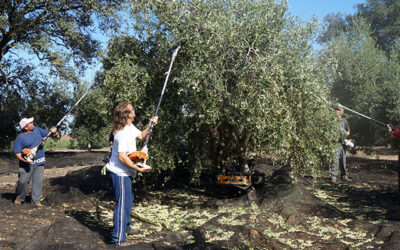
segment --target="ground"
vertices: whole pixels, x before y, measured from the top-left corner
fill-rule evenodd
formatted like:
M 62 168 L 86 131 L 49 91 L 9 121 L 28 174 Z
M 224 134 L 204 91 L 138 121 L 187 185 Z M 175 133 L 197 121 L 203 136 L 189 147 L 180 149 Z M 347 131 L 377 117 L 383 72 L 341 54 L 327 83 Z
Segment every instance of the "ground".
M 330 183 L 328 178 L 315 179 L 298 176 L 295 183 L 288 181 L 285 167 L 269 165 L 267 160 L 259 159 L 255 167 L 266 174 L 265 183 L 248 192 L 231 192 L 226 188 L 212 191 L 188 186 L 173 185 L 165 186 L 161 189 L 145 187 L 135 184 L 135 201 L 131 219 L 138 234 L 129 237 L 126 244 L 121 248 L 141 249 L 311 249 L 398 249 L 400 245 L 400 210 L 396 170 L 397 158 L 396 151 L 380 147 L 371 150 L 376 154 L 370 155 L 362 154 L 348 155 L 348 165 L 353 182 Z M 114 247 L 108 244 L 112 228 L 113 196 L 107 177 L 100 174 L 104 152 L 49 152 L 47 156 L 48 162 L 45 174 L 43 193 L 43 208 L 35 208 L 27 202 L 19 206 L 13 204 L 15 185 L 17 178 L 17 164 L 12 155 L 4 153 L 0 155 L 0 209 L 3 213 L 0 217 L 0 249 L 109 249 Z

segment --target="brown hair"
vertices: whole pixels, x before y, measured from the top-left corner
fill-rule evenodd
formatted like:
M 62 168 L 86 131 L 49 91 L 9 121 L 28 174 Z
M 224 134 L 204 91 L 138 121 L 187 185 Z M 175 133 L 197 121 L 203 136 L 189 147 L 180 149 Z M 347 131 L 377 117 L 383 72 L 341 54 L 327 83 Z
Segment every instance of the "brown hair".
M 131 104 L 127 103 L 121 103 L 114 109 L 113 122 L 113 128 L 112 133 L 115 135 L 118 131 L 123 129 L 127 123 L 128 119 L 128 115 L 133 111 L 127 107 Z

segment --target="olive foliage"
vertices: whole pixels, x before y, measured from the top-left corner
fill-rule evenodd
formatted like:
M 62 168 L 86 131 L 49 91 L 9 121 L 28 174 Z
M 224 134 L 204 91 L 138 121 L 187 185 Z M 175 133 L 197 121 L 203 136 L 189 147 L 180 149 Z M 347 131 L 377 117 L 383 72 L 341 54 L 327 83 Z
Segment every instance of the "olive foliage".
M 332 92 L 332 96 L 344 105 L 363 114 L 383 122 L 395 124 L 399 121 L 400 95 L 400 74 L 399 47 L 392 47 L 389 53 L 377 46 L 377 41 L 371 31 L 371 27 L 367 19 L 359 18 L 352 21 L 353 25 L 348 27 L 347 30 L 341 33 L 335 38 L 326 43 L 322 51 L 323 57 L 322 61 L 326 64 L 331 66 L 325 75 L 331 75 Z M 349 120 L 353 138 L 356 139 L 358 145 L 369 145 L 384 144 L 388 143 L 387 129 L 381 125 L 357 115 L 349 113 L 350 118 Z
M 397 42 L 400 35 L 400 24 L 399 26 L 400 19 L 399 15 L 400 11 L 400 2 L 392 0 L 367 0 L 366 3 L 362 3 L 357 5 L 358 10 L 355 17 L 365 19 L 370 24 L 371 36 L 375 38 L 378 46 L 385 51 L 389 51 Z
M 152 164 L 159 168 L 166 168 L 173 160 L 179 145 L 186 144 L 186 164 L 193 177 L 199 177 L 204 169 L 217 169 L 218 165 L 244 164 L 248 159 L 263 155 L 268 155 L 285 163 L 290 163 L 295 173 L 317 174 L 321 167 L 332 159 L 337 123 L 336 114 L 327 106 L 328 89 L 323 80 L 321 65 L 314 59 L 311 42 L 317 31 L 315 22 L 304 24 L 287 15 L 287 2 L 270 0 L 258 1 L 217 0 L 205 1 L 167 1 L 148 0 L 131 2 L 132 14 L 138 37 L 116 39 L 110 47 L 105 65 L 103 86 L 114 104 L 124 100 L 132 102 L 137 109 L 137 121 L 145 125 L 154 110 L 170 60 L 171 50 L 178 45 L 182 46 L 174 65 L 159 115 L 160 121 L 156 128 L 156 134 L 151 144 Z
M 57 0 L 53 1 L 41 0 L 26 1 L 18 0 L 2 0 L 0 5 L 0 109 L 3 123 L 0 127 L 1 138 L 0 148 L 6 148 L 15 136 L 18 122 L 23 116 L 35 116 L 36 120 L 49 127 L 62 117 L 69 105 L 74 93 L 73 87 L 77 87 L 80 72 L 97 57 L 100 47 L 100 42 L 93 36 L 93 32 L 117 29 L 121 23 L 116 17 L 119 11 L 126 1 L 115 0 L 81 1 Z
M 110 121 L 111 116 L 111 112 L 113 108 L 106 96 L 103 89 L 92 85 L 90 91 L 79 104 L 74 113 L 74 118 L 70 125 L 71 131 L 71 136 L 76 140 L 78 148 L 87 148 L 89 149 L 103 147 L 107 145 L 112 125 Z M 81 86 L 75 98 L 75 102 L 81 97 L 86 90 L 86 86 Z
M 352 21 L 359 19 L 364 19 L 370 26 L 370 36 L 374 38 L 378 47 L 383 50 L 389 53 L 393 46 L 396 45 L 398 38 L 400 35 L 400 26 L 399 24 L 400 18 L 398 14 L 400 11 L 400 2 L 393 0 L 367 0 L 363 3 L 357 4 L 357 10 L 355 14 L 346 16 L 340 13 L 332 13 L 327 15 L 324 20 L 327 25 L 327 29 L 323 32 L 320 35 L 319 41 L 323 43 L 328 41 L 334 38 L 353 26 L 357 26 L 358 25 Z

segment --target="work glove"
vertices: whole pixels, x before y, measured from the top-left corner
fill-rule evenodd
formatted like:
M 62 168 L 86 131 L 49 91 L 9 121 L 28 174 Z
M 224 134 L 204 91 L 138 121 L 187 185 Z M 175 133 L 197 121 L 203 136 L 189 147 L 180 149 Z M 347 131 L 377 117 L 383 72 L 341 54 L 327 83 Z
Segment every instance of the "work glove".
M 389 124 L 387 124 L 388 132 L 391 133 L 392 131 L 393 130 L 391 125 Z
M 57 132 L 57 127 L 53 126 L 50 130 L 51 133 L 54 134 Z

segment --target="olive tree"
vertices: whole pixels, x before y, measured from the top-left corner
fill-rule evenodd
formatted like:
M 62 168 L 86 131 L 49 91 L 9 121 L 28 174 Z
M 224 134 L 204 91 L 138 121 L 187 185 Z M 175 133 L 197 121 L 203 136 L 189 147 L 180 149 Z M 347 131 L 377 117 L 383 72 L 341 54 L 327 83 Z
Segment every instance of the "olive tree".
M 114 43 L 112 53 L 108 52 L 110 63 L 104 74 L 104 86 L 113 101 L 130 100 L 146 118 L 150 117 L 161 89 L 170 58 L 172 48 L 181 45 L 160 113 L 160 121 L 156 128 L 156 136 L 152 143 L 154 165 L 161 168 L 173 160 L 173 152 L 179 145 L 178 140 L 187 146 L 187 165 L 193 177 L 199 177 L 204 169 L 216 169 L 217 165 L 245 164 L 248 159 L 263 155 L 268 155 L 280 161 L 291 164 L 294 172 L 301 173 L 317 174 L 323 165 L 331 160 L 335 138 L 336 117 L 327 104 L 328 89 L 324 82 L 321 66 L 314 58 L 311 43 L 317 30 L 314 22 L 304 24 L 287 15 L 287 1 L 277 2 L 273 0 L 257 1 L 218 0 L 204 1 L 167 1 L 148 0 L 130 2 L 137 34 L 135 38 Z
M 324 64 L 325 63 L 333 66 L 325 74 L 331 76 L 332 96 L 344 105 L 366 115 L 387 123 L 397 123 L 399 118 L 400 96 L 399 90 L 400 86 L 399 70 L 400 68 L 399 53 L 399 47 L 392 47 L 390 55 L 386 52 L 378 47 L 371 31 L 370 25 L 363 19 L 356 19 L 352 21 L 353 25 L 348 27 L 347 31 L 343 32 L 335 38 L 326 43 L 322 51 Z M 381 125 L 349 112 L 350 119 L 349 119 L 352 135 L 359 145 L 370 145 L 383 144 L 388 142 L 387 129 Z
M 43 0 L 21 1 L 1 0 L 0 5 L 0 111 L 4 119 L 0 129 L 2 137 L 0 144 L 1 148 L 8 147 L 11 140 L 15 137 L 17 125 L 22 116 L 42 114 L 46 117 L 47 127 L 62 117 L 63 112 L 53 112 L 66 110 L 74 91 L 64 85 L 77 86 L 80 74 L 93 59 L 97 57 L 100 49 L 100 42 L 94 34 L 107 30 L 111 31 L 117 29 L 122 22 L 117 13 L 127 1 L 116 0 L 82 1 L 57 0 L 51 1 Z M 39 111 L 32 114 L 32 110 Z M 65 92 L 70 92 L 66 97 Z M 52 97 L 60 97 L 56 100 Z

